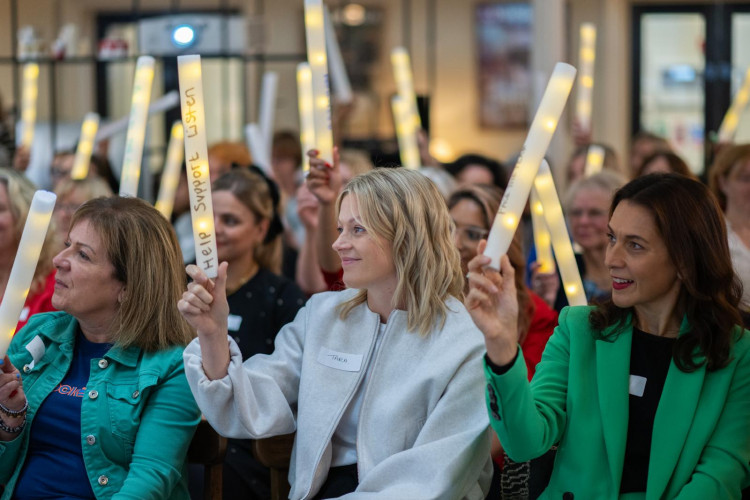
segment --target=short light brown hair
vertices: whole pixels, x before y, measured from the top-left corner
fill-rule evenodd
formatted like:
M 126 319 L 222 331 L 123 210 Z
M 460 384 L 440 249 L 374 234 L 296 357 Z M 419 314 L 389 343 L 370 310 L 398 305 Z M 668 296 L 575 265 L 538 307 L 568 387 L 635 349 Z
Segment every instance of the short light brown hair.
M 742 144 L 728 146 L 719 153 L 710 168 L 709 175 L 709 187 L 718 200 L 722 210 L 726 209 L 727 198 L 721 189 L 719 180 L 722 178 L 727 178 L 735 165 L 742 161 L 750 160 L 750 144 Z
M 107 198 L 97 198 L 84 203 L 75 213 L 71 221 L 71 228 L 80 222 L 87 221 L 100 237 L 108 259 L 115 268 L 114 278 L 125 284 L 125 294 L 113 323 L 116 329 L 113 333 L 114 341 L 122 347 L 136 346 L 145 351 L 156 351 L 176 345 L 187 345 L 195 335 L 176 307 L 187 284 L 181 252 L 177 238 L 170 224 L 154 207 L 137 198 L 115 196 Z
M 341 201 L 347 196 L 353 196 L 359 208 L 362 224 L 370 234 L 383 238 L 390 243 L 398 281 L 393 299 L 393 306 L 403 305 L 407 313 L 407 328 L 426 336 L 434 327 L 441 328 L 444 324 L 447 314 L 446 300 L 451 296 L 461 299 L 463 295 L 463 276 L 461 271 L 460 256 L 452 237 L 454 226 L 443 198 L 434 184 L 419 172 L 401 168 L 379 168 L 351 179 L 337 200 L 336 213 L 340 210 Z M 354 307 L 365 302 L 367 298 L 367 290 L 361 290 L 356 296 L 341 305 L 341 318 L 345 318 Z

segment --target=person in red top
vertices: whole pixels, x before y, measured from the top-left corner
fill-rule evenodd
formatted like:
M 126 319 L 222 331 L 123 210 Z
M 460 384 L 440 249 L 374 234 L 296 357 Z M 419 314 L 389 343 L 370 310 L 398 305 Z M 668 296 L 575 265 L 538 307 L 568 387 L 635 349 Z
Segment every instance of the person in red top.
M 0 167 L 0 298 L 4 295 L 33 196 L 36 189 L 30 181 L 16 171 Z M 42 249 L 29 292 L 20 316 L 16 331 L 23 327 L 31 316 L 37 313 L 55 311 L 50 300 L 54 292 L 55 274 L 52 264 L 52 257 L 55 250 L 55 227 L 50 227 Z
M 455 226 L 454 239 L 460 253 L 462 269 L 465 276 L 468 271 L 468 262 L 477 255 L 479 242 L 487 237 L 502 198 L 502 192 L 498 187 L 487 185 L 463 185 L 451 194 L 448 200 L 448 207 Z M 507 254 L 512 265 L 516 271 L 515 282 L 520 315 L 518 319 L 519 341 L 527 368 L 529 380 L 533 377 L 536 366 L 540 361 L 546 344 L 558 322 L 558 313 L 553 309 L 540 297 L 527 288 L 523 280 L 525 263 L 520 241 L 520 232 L 516 233 Z M 528 471 L 539 467 L 526 463 L 518 464 L 507 459 L 498 439 L 493 437 L 491 453 L 496 465 L 496 472 L 488 498 L 506 498 L 514 492 L 506 489 L 507 485 L 517 485 L 519 478 L 529 476 Z M 464 292 L 468 292 L 468 280 L 466 280 Z

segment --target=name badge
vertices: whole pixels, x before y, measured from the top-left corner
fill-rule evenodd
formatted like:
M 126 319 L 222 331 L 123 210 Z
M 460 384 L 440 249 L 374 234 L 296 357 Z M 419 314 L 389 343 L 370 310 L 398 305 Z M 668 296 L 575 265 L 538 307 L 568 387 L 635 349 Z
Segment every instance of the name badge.
M 241 316 L 229 314 L 228 317 L 228 330 L 233 331 L 238 331 L 242 322 L 242 318 Z
M 629 390 L 629 394 L 639 397 L 642 397 L 644 393 L 647 380 L 645 377 L 634 375 L 630 375 Z
M 352 354 L 335 351 L 322 347 L 317 359 L 318 362 L 324 365 L 335 369 L 352 372 L 358 372 L 361 368 L 363 355 L 359 354 Z

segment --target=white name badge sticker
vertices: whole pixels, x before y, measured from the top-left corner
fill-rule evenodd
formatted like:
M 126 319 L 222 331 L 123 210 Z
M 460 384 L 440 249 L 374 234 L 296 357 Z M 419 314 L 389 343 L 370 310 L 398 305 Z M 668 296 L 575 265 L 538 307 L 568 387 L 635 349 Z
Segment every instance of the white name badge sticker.
M 233 331 L 238 331 L 242 322 L 242 318 L 241 316 L 229 314 L 228 317 L 228 330 Z
M 361 368 L 363 355 L 359 354 L 352 354 L 335 351 L 324 347 L 322 347 L 317 359 L 318 362 L 326 366 L 343 371 L 358 372 Z
M 629 390 L 629 394 L 639 397 L 642 397 L 644 393 L 647 380 L 645 377 L 634 375 L 630 375 Z

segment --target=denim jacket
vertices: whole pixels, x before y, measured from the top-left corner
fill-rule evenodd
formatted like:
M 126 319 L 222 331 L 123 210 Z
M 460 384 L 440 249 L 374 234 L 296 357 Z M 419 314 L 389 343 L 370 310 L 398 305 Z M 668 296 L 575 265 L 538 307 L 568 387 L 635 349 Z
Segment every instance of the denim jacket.
M 157 352 L 144 352 L 138 347 L 123 349 L 116 345 L 103 358 L 92 360 L 90 375 L 81 407 L 81 438 L 83 459 L 91 486 L 97 499 L 188 499 L 185 459 L 188 447 L 200 418 L 200 413 L 190 391 L 184 373 L 181 345 Z M 29 404 L 26 427 L 14 440 L 0 443 L 0 483 L 7 486 L 1 500 L 9 499 L 24 463 L 35 414 L 43 401 L 59 384 L 69 370 L 73 356 L 78 320 L 63 311 L 35 315 L 11 342 L 8 354 L 12 363 L 21 371 L 25 393 Z

